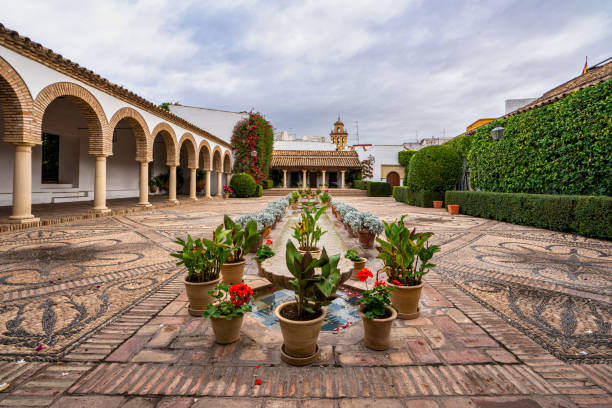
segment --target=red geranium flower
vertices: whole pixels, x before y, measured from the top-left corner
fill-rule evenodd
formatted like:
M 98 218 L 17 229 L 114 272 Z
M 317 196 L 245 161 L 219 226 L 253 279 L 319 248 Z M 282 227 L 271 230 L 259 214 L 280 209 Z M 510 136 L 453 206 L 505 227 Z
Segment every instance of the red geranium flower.
M 401 286 L 401 283 L 397 280 L 393 280 L 393 283 L 396 285 Z
M 271 245 L 272 244 L 272 240 L 268 239 L 265 244 L 267 245 Z
M 374 287 L 382 286 L 386 286 L 386 283 L 381 280 L 375 282 Z
M 259 379 L 256 379 L 254 383 L 256 385 L 261 385 L 262 383 L 263 382 Z
M 238 283 L 233 285 L 229 288 L 229 293 L 232 304 L 239 307 L 246 303 L 248 303 L 253 293 L 252 289 L 247 285 L 242 283 Z
M 364 268 L 359 271 L 358 272 L 358 277 L 361 282 L 363 282 L 367 280 L 369 278 L 373 278 L 373 274 L 369 269 L 365 268 Z

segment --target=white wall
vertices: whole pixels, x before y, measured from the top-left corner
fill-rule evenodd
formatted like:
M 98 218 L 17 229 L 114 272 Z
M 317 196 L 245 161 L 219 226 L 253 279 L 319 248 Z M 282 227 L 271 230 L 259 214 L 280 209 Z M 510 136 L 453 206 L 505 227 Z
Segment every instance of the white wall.
M 360 161 L 366 160 L 371 155 L 375 157 L 375 162 L 373 170 L 373 178 L 370 180 L 377 181 L 386 181 L 381 178 L 381 165 L 399 165 L 398 157 L 398 153 L 404 149 L 404 145 L 373 145 L 365 148 L 365 152 L 363 147 L 355 147 Z M 404 181 L 401 179 L 400 183 Z

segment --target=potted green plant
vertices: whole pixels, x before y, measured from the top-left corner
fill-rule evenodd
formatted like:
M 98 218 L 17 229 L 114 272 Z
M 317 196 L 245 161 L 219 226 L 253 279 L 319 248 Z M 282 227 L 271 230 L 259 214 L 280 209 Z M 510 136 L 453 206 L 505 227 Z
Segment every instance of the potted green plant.
M 232 221 L 230 217 L 225 215 L 223 224 L 218 227 L 214 234 L 219 234 L 223 228 L 227 232 L 225 244 L 230 249 L 230 255 L 222 266 L 221 273 L 224 284 L 231 285 L 242 282 L 246 260 L 244 256 L 249 250 L 259 239 L 260 235 L 257 230 L 257 223 L 253 220 L 249 221 L 244 227 L 239 223 Z
M 358 279 L 357 272 L 364 268 L 367 261 L 367 259 L 360 256 L 357 251 L 353 249 L 348 249 L 344 256 L 344 257 L 348 259 L 353 262 L 353 267 L 350 279 Z
M 325 210 L 324 208 L 312 211 L 307 207 L 302 207 L 301 220 L 292 227 L 294 232 L 293 237 L 298 243 L 298 248 L 301 253 L 310 252 L 312 256 L 317 257 L 321 252 L 321 248 L 317 247 L 319 241 L 326 231 L 323 231 L 320 226 L 317 226 L 317 222 Z
M 361 292 L 361 297 L 357 303 L 361 305 L 360 312 L 364 329 L 364 345 L 369 348 L 375 350 L 386 350 L 390 344 L 390 335 L 393 321 L 397 318 L 397 312 L 391 302 L 391 294 L 396 288 L 389 286 L 382 280 L 376 281 L 372 289 L 368 288 L 367 279 L 373 277 L 372 272 L 366 268 L 362 268 L 358 273 L 359 281 L 366 283 L 366 290 Z
M 290 284 L 295 294 L 295 300 L 278 306 L 275 310 L 275 315 L 279 319 L 283 341 L 281 348 L 282 360 L 294 365 L 306 365 L 313 361 L 319 352 L 317 342 L 321 327 L 326 314 L 324 306 L 330 303 L 338 287 L 340 276 L 340 272 L 338 268 L 339 255 L 328 256 L 324 248 L 319 258 L 313 258 L 309 251 L 301 255 L 290 239 L 286 244 L 286 265 L 292 275 L 295 279 L 291 280 Z M 315 274 L 315 268 L 321 271 Z
M 322 204 L 326 207 L 330 204 L 331 200 L 331 196 L 328 192 L 328 190 L 326 190 L 318 196 Z
M 198 169 L 196 171 L 196 191 L 199 193 L 203 191 L 206 185 L 206 174 L 204 170 Z
M 258 275 L 261 276 L 262 274 L 262 270 L 261 265 L 263 261 L 270 258 L 275 255 L 275 254 L 269 245 L 272 245 L 272 240 L 267 239 L 266 242 L 258 247 L 255 257 L 258 267 Z
M 240 331 L 245 313 L 253 311 L 249 303 L 253 295 L 253 291 L 248 285 L 240 283 L 235 284 L 230 287 L 220 282 L 213 290 L 208 291 L 208 294 L 216 299 L 216 302 L 208 305 L 202 317 L 211 319 L 211 324 L 216 342 L 220 344 L 230 344 L 240 339 Z
M 154 194 L 158 191 L 158 186 L 156 180 L 156 178 L 151 178 L 149 181 L 150 192 Z
M 428 241 L 434 233 L 416 233 L 415 228 L 411 231 L 407 228 L 404 222 L 405 215 L 398 220 L 391 223 L 384 222 L 385 239 L 377 238 L 377 242 L 380 244 L 378 258 L 382 260 L 384 264 L 382 271 L 386 272 L 389 285 L 397 289 L 392 294 L 392 302 L 398 311 L 398 317 L 402 319 L 416 319 L 419 315 L 418 305 L 423 284 L 422 277 L 435 265 L 429 262 L 433 255 L 441 249 L 436 245 L 429 245 Z
M 182 246 L 182 250 L 171 253 L 170 255 L 179 259 L 176 265 L 184 265 L 187 270 L 187 274 L 184 281 L 187 297 L 189 301 L 189 313 L 194 316 L 201 316 L 208 304 L 214 302 L 214 298 L 208 295 L 208 291 L 215 287 L 220 281 L 219 273 L 220 275 L 221 266 L 230 255 L 230 251 L 222 242 L 226 240 L 227 232 L 222 230 L 213 240 L 199 239 L 193 240 L 189 234 L 186 241 L 178 237 L 175 242 Z
M 169 174 L 167 173 L 159 175 L 158 176 L 161 183 L 161 189 L 167 191 L 169 190 Z
M 300 193 L 297 191 L 293 191 L 291 194 L 291 201 L 290 199 L 292 209 L 297 209 L 298 207 L 298 202 L 300 198 Z
M 233 192 L 232 188 L 229 186 L 225 186 L 224 189 L 224 199 L 228 199 Z

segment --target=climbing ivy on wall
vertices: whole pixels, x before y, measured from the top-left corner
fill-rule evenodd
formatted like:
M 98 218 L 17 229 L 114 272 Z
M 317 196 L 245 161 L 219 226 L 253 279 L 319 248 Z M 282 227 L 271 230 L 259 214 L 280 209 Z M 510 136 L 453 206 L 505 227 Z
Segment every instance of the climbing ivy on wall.
M 250 112 L 248 117 L 240 121 L 235 125 L 232 136 L 231 143 L 235 159 L 233 173 L 239 173 L 244 172 L 250 174 L 254 179 L 257 184 L 262 185 L 263 181 L 269 177 L 270 167 L 272 157 L 273 145 L 273 130 L 271 124 L 259 113 L 254 113 Z M 255 156 L 250 153 L 255 150 L 258 154 Z
M 448 141 L 443 144 L 454 148 L 459 154 L 462 160 L 466 159 L 471 148 L 472 143 L 474 135 L 472 134 L 463 134 L 465 135 L 455 137 Z
M 600 84 L 579 90 L 556 102 L 482 126 L 476 131 L 468 157 L 472 187 L 487 191 L 505 192 L 602 195 L 612 195 L 612 79 Z M 506 129 L 502 141 L 491 140 L 490 130 L 499 125 Z

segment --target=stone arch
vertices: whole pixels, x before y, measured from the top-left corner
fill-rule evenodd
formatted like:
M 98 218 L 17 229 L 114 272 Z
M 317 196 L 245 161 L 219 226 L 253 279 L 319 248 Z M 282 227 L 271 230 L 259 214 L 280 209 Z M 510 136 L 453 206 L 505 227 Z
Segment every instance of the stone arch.
M 227 149 L 224 154 L 223 161 L 223 172 L 227 173 L 231 173 L 232 166 L 231 165 L 231 155 Z
M 150 133 L 147 125 L 144 119 L 138 111 L 130 107 L 123 107 L 114 114 L 109 123 L 110 135 L 111 139 L 110 143 L 112 144 L 112 137 L 115 128 L 120 121 L 124 119 L 129 123 L 133 131 L 136 141 L 136 161 L 143 162 L 148 162 L 152 161 L 152 142 Z
M 222 172 L 222 152 L 218 145 L 214 147 L 212 158 L 212 166 L 215 172 Z
M 164 141 L 166 148 L 166 165 L 171 166 L 178 166 L 177 147 L 176 136 L 174 131 L 170 125 L 164 122 L 162 122 L 155 127 L 151 133 L 151 139 L 153 144 L 158 133 L 160 133 Z
M 89 133 L 89 149 L 88 153 L 94 155 L 112 155 L 112 134 L 109 135 L 109 127 L 108 122 L 100 103 L 88 90 L 74 83 L 66 82 L 59 82 L 46 86 L 37 96 L 33 105 L 33 136 L 37 139 L 37 143 L 42 143 L 42 130 L 44 114 L 48 106 L 55 100 L 60 97 L 64 97 L 74 103 L 86 120 Z
M 201 140 L 198 152 L 198 161 L 200 166 L 203 170 L 212 171 L 211 151 L 209 143 L 205 140 Z
M 12 66 L 0 56 L 0 98 L 2 101 L 2 111 L 4 123 L 3 140 L 10 142 L 27 142 L 40 144 L 42 140 L 36 138 L 32 133 L 32 113 L 33 99 L 28 88 L 22 78 Z
M 197 164 L 198 158 L 196 155 L 197 147 L 196 149 L 197 144 L 192 134 L 186 132 L 181 138 L 178 144 L 177 150 L 179 155 L 183 144 L 185 142 L 187 143 L 188 163 L 188 168 L 193 169 L 198 167 Z

